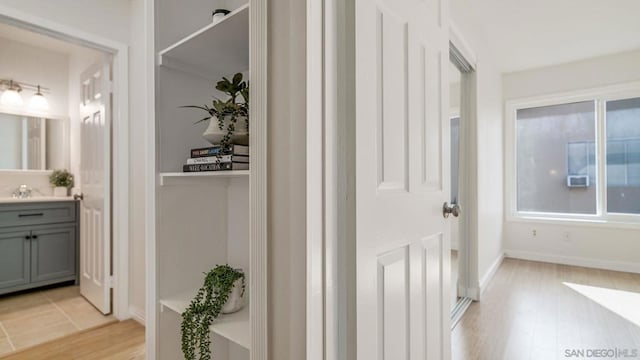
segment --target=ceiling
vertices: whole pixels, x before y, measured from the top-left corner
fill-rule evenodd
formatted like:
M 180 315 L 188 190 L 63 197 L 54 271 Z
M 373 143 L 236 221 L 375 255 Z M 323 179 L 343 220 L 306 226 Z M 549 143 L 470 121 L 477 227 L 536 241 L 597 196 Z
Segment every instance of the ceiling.
M 632 50 L 640 48 L 640 0 L 483 0 L 466 0 L 466 4 L 475 7 L 480 14 L 485 33 L 503 72 L 510 72 L 552 65 Z

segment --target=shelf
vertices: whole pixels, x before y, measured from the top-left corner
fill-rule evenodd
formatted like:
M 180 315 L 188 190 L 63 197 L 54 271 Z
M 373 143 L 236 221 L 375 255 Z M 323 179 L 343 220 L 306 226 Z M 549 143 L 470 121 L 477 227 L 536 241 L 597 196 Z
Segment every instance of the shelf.
M 247 349 L 251 348 L 251 337 L 249 311 L 248 305 L 241 310 L 232 314 L 222 315 L 214 321 L 211 327 L 211 331 Z M 163 312 L 165 308 L 171 310 L 181 315 L 186 309 L 195 295 L 196 291 L 186 292 L 164 300 L 160 300 Z
M 219 22 L 210 24 L 159 52 L 159 65 L 210 79 L 217 79 L 221 76 L 227 76 L 249 69 L 249 3 L 230 13 Z
M 190 172 L 174 172 L 160 173 L 160 186 L 179 185 L 188 185 L 209 184 L 212 179 L 223 179 L 247 177 L 249 176 L 250 172 L 249 170 L 233 170 L 229 171 L 196 172 L 188 173 Z

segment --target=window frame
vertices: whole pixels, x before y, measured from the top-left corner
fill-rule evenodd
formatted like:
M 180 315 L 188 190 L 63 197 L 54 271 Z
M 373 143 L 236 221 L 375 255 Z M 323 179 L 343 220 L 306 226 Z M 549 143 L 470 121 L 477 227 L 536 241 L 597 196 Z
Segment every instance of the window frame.
M 505 101 L 505 207 L 506 222 L 535 222 L 564 223 L 578 225 L 591 225 L 640 228 L 640 214 L 607 213 L 606 155 L 606 102 L 611 101 L 640 97 L 640 82 L 631 83 L 559 93 L 554 93 Z M 586 101 L 595 101 L 596 159 L 596 214 L 580 214 L 518 211 L 517 204 L 517 168 L 516 164 L 517 146 L 517 111 L 522 109 L 566 104 Z

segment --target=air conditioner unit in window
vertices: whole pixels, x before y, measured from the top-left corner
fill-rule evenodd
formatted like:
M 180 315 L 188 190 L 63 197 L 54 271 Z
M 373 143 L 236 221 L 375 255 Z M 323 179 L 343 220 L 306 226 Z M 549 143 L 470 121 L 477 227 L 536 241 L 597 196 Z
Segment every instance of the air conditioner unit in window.
M 587 175 L 570 175 L 568 176 L 567 177 L 567 186 L 570 187 L 589 187 L 590 185 L 589 180 L 589 176 Z

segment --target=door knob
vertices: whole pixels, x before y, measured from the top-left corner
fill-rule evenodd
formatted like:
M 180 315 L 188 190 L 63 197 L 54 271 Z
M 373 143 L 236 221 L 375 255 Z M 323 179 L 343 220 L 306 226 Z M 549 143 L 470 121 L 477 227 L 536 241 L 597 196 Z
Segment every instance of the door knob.
M 444 218 L 448 218 L 451 213 L 454 217 L 458 217 L 460 213 L 460 209 L 459 205 L 455 204 L 451 206 L 446 201 L 443 205 L 443 216 Z
M 83 193 L 79 193 L 81 194 L 74 194 L 73 198 L 75 199 L 73 200 L 83 200 L 84 198 Z

